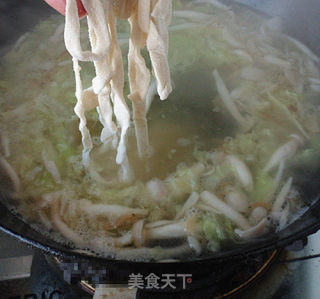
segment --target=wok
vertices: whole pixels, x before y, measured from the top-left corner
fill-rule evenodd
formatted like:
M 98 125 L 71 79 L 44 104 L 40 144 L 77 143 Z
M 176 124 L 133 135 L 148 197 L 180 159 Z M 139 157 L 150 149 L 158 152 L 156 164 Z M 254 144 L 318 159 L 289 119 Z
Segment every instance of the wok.
M 320 228 L 320 186 L 319 182 L 320 176 L 320 164 L 312 169 L 297 171 L 301 174 L 299 179 L 302 196 L 310 208 L 294 222 L 280 232 L 269 234 L 258 239 L 245 244 L 241 244 L 236 248 L 197 260 L 174 263 L 137 262 L 108 259 L 84 253 L 75 252 L 72 248 L 58 243 L 47 237 L 40 234 L 7 209 L 2 203 L 7 195 L 1 193 L 0 204 L 0 230 L 46 253 L 71 261 L 81 261 L 99 268 L 104 267 L 107 271 L 107 282 L 127 283 L 129 274 L 134 273 L 192 273 L 194 278 L 200 280 L 205 277 L 217 278 L 217 273 L 221 271 L 221 267 L 225 269 L 234 265 L 235 261 L 247 261 L 269 251 L 286 246 L 315 232 Z M 310 47 L 316 54 L 320 55 L 320 28 L 318 18 L 320 14 L 320 2 L 316 0 L 241 0 L 240 3 L 248 5 L 253 9 L 271 15 L 279 15 L 285 20 L 286 28 L 289 34 L 298 39 Z M 3 0 L 0 4 L 0 36 L 1 50 L 5 51 L 20 35 L 29 30 L 40 20 L 55 12 L 45 4 L 38 0 L 19 1 L 9 0 Z

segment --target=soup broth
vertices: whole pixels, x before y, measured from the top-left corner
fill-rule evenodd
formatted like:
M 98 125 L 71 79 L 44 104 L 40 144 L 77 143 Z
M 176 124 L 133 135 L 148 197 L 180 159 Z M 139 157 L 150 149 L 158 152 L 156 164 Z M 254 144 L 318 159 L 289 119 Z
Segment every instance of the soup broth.
M 0 76 L 1 134 L 1 175 L 14 202 L 10 206 L 28 222 L 45 234 L 77 249 L 84 249 L 121 259 L 156 260 L 171 258 L 192 258 L 214 253 L 258 237 L 269 231 L 283 229 L 304 206 L 295 169 L 316 167 L 320 155 L 319 99 L 320 89 L 319 58 L 304 45 L 281 32 L 278 20 L 265 18 L 241 6 L 219 6 L 209 3 L 174 1 L 173 21 L 170 30 L 169 62 L 172 75 L 173 92 L 166 101 L 161 101 L 151 85 L 148 93 L 149 109 L 147 117 L 152 155 L 140 159 L 138 154 L 133 123 L 128 132 L 128 158 L 133 180 L 127 183 L 121 180 L 121 168 L 115 161 L 117 147 L 104 145 L 100 140 L 101 125 L 95 108 L 86 113 L 87 122 L 94 144 L 88 168 L 82 164 L 82 147 L 78 119 L 73 111 L 76 100 L 71 60 L 63 45 L 63 17 L 53 16 L 22 37 L 2 61 L 3 71 Z M 127 69 L 128 29 L 124 22 L 118 21 L 119 41 Z M 81 63 L 83 86 L 90 86 L 94 71 L 90 64 Z M 83 44 L 87 43 L 85 27 L 82 32 Z M 126 78 L 125 96 L 130 92 Z M 150 66 L 148 54 L 144 52 L 144 56 Z

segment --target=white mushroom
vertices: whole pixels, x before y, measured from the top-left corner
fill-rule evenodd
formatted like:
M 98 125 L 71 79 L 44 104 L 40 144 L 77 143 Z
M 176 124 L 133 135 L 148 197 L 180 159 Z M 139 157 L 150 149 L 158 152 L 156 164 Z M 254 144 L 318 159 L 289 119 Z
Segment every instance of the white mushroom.
M 292 177 L 290 177 L 284 185 L 279 193 L 276 198 L 272 208 L 272 212 L 277 212 L 281 211 L 281 209 L 290 191 L 292 183 Z
M 132 244 L 133 238 L 132 234 L 130 231 L 121 236 L 116 238 L 113 238 L 113 242 L 114 246 L 119 247 L 124 247 L 129 245 Z
M 295 136 L 297 135 L 292 135 L 290 140 L 286 143 L 279 147 L 273 154 L 265 166 L 264 169 L 265 173 L 270 171 L 276 167 L 283 161 L 287 160 L 294 156 L 301 142 Z
M 0 134 L 0 140 L 3 153 L 5 158 L 8 158 L 10 155 L 11 154 L 10 149 L 10 141 L 7 135 L 3 130 Z
M 245 194 L 237 189 L 226 194 L 226 202 L 234 209 L 239 212 L 243 213 L 247 213 L 249 208 L 249 204 Z
M 45 167 L 48 172 L 49 172 L 56 182 L 60 184 L 61 182 L 61 177 L 58 169 L 54 161 L 48 159 L 47 154 L 45 150 L 43 150 L 42 153 L 42 159 Z
M 214 69 L 213 73 L 214 79 L 215 79 L 218 92 L 224 104 L 231 114 L 244 130 L 248 130 L 252 127 L 253 123 L 252 119 L 246 119 L 246 118 L 242 116 L 234 102 L 227 88 L 218 71 Z
M 305 130 L 302 125 L 298 120 L 297 118 L 292 115 L 287 106 L 278 99 L 272 95 L 271 96 L 270 92 L 267 92 L 268 96 L 268 100 L 269 100 L 279 108 L 279 109 L 283 114 L 283 116 L 287 118 L 300 132 L 306 139 L 310 139 L 310 137 L 308 133 Z M 301 139 L 303 138 L 299 137 L 301 141 Z
M 273 65 L 276 65 L 282 68 L 289 68 L 291 67 L 291 63 L 283 59 L 279 58 L 275 56 L 269 55 L 265 55 L 264 58 L 265 61 Z
M 49 230 L 53 228 L 52 224 L 50 220 L 46 214 L 42 209 L 39 209 L 38 212 L 39 217 L 43 225 Z
M 250 222 L 255 225 L 258 223 L 267 216 L 267 211 L 264 207 L 258 206 L 253 209 L 250 214 L 249 219 Z
M 188 236 L 187 241 L 191 249 L 192 249 L 197 253 L 195 254 L 200 255 L 202 251 L 202 247 L 199 241 L 195 238 L 191 236 Z
M 218 210 L 224 215 L 241 228 L 245 230 L 249 229 L 250 225 L 246 218 L 232 208 L 227 204 L 214 195 L 214 194 L 207 191 L 203 191 L 200 195 L 201 200 L 203 201 L 207 204 Z
M 114 225 L 116 226 L 121 224 L 127 220 L 131 220 L 147 216 L 148 211 L 143 209 L 137 208 L 130 208 L 125 206 L 105 204 L 94 204 L 90 201 L 82 198 L 79 202 L 79 206 L 82 212 L 83 213 L 95 218 L 98 216 L 103 216 L 107 219 Z
M 83 247 L 86 243 L 82 237 L 76 232 L 69 227 L 62 219 L 60 215 L 60 211 L 59 200 L 55 200 L 57 201 L 54 201 L 52 205 L 51 204 L 50 215 L 51 221 L 53 225 L 67 240 L 71 240 L 72 242 L 78 246 Z
M 231 155 L 227 155 L 227 159 L 230 163 L 233 171 L 235 175 L 239 180 L 245 189 L 250 192 L 253 188 L 253 181 L 252 176 L 250 171 L 243 161 L 241 161 L 238 157 Z
M 238 40 L 232 35 L 231 34 L 229 31 L 225 30 L 223 30 L 223 37 L 224 41 L 228 43 L 231 46 L 235 48 L 243 48 L 243 47 L 242 43 Z
M 198 202 L 199 198 L 199 194 L 197 192 L 193 192 L 189 197 L 182 208 L 181 209 L 176 215 L 175 219 L 177 219 L 182 218 L 184 214 Z
M 257 225 L 246 230 L 235 229 L 235 233 L 242 239 L 245 240 L 249 240 L 257 237 L 261 235 L 266 231 L 268 223 L 268 221 L 265 217 L 264 219 L 260 221 Z
M 16 172 L 6 159 L 2 157 L 0 157 L 0 165 L 5 172 L 8 176 L 11 181 L 15 191 L 17 191 L 19 190 L 21 185 L 20 180 Z
M 176 223 L 178 221 L 174 220 L 159 220 L 159 221 L 148 223 L 145 225 L 145 228 L 153 228 L 163 226 L 170 224 Z
M 138 221 L 133 225 L 131 232 L 132 232 L 132 238 L 135 246 L 138 247 L 142 247 L 143 243 L 144 243 L 143 228 L 144 224 L 144 220 L 143 219 Z
M 180 221 L 168 222 L 168 224 L 159 226 L 152 223 L 145 226 L 142 232 L 142 237 L 140 238 L 143 242 L 145 244 L 150 241 L 154 240 L 175 239 L 185 239 L 191 236 L 195 237 L 201 232 L 202 228 L 199 224 L 197 215 L 193 214 L 186 219 L 178 220 Z
M 313 53 L 307 46 L 303 44 L 299 41 L 298 40 L 286 35 L 281 35 L 284 37 L 289 41 L 294 44 L 294 45 L 311 59 L 316 62 L 319 63 L 319 59 L 318 56 Z
M 279 231 L 285 228 L 286 224 L 287 225 L 290 214 L 290 206 L 288 203 L 283 209 L 281 212 L 277 212 L 273 213 L 273 216 L 275 220 L 278 220 L 279 225 L 278 223 L 277 231 Z
M 146 229 L 143 231 L 146 240 L 156 240 L 181 238 L 186 236 L 185 225 L 185 221 L 182 220 L 174 223 L 163 226 Z
M 275 190 L 276 189 L 277 189 L 280 183 L 281 179 L 283 175 L 285 162 L 283 159 L 279 164 L 279 165 L 276 175 L 274 179 L 274 192 Z

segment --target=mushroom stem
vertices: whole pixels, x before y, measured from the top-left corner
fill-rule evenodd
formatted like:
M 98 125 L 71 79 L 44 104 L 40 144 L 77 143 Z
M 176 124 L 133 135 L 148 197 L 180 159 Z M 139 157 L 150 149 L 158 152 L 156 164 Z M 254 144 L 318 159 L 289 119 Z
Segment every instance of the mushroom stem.
M 226 201 L 232 208 L 241 213 L 245 213 L 246 214 L 248 213 L 249 205 L 248 200 L 246 197 L 244 193 L 239 190 L 234 190 L 226 194 L 225 199 L 226 197 Z
M 249 120 L 243 117 L 237 108 L 232 98 L 231 97 L 229 92 L 225 84 L 217 70 L 214 70 L 213 75 L 216 82 L 217 89 L 220 96 L 227 109 L 228 109 L 230 113 L 241 126 L 243 129 L 247 130 L 251 128 L 253 124 L 252 120 L 250 118 Z
M 196 207 L 204 211 L 213 212 L 211 213 L 217 214 L 221 214 L 221 212 L 215 208 L 210 205 L 206 204 L 201 201 L 199 201 L 201 202 L 197 204 Z
M 146 229 L 144 232 L 145 239 L 152 240 L 170 239 L 181 238 L 186 237 L 187 235 L 185 228 L 185 221 L 181 221 L 167 225 L 159 227 L 155 227 L 150 229 Z
M 80 208 L 86 213 L 92 216 L 106 216 L 106 217 L 115 219 L 120 217 L 123 216 L 129 215 L 138 216 L 145 216 L 149 213 L 147 211 L 139 208 L 131 208 L 124 206 L 117 205 L 101 204 L 94 204 L 89 201 L 90 200 L 82 199 L 80 202 Z
M 153 240 L 176 239 L 182 239 L 191 236 L 195 237 L 200 233 L 201 229 L 201 225 L 199 225 L 198 218 L 196 214 L 194 214 L 186 219 L 179 220 L 165 225 L 157 226 L 153 225 L 153 223 L 146 225 L 143 230 L 141 229 L 139 230 L 140 236 L 138 233 L 138 240 L 143 241 L 139 243 L 146 243 Z M 157 224 L 158 222 L 154 222 Z
M 0 165 L 2 168 L 6 173 L 10 179 L 14 188 L 15 191 L 17 191 L 19 190 L 21 185 L 20 180 L 16 172 L 6 159 L 2 157 L 0 157 Z
M 8 158 L 10 155 L 11 154 L 10 149 L 10 141 L 7 135 L 7 134 L 2 131 L 0 135 L 0 138 L 2 150 L 5 158 Z
M 284 37 L 293 44 L 306 55 L 311 59 L 317 63 L 319 63 L 319 57 L 312 52 L 309 48 L 299 41 L 298 40 L 291 37 L 287 35 L 281 35 Z
M 161 221 L 152 222 L 145 225 L 146 228 L 151 228 L 149 229 L 162 226 L 174 223 L 177 221 L 175 220 L 159 220 Z
M 230 163 L 232 167 L 232 169 L 235 175 L 239 180 L 243 186 L 248 192 L 252 191 L 253 187 L 253 181 L 251 173 L 249 169 L 245 164 L 243 161 L 241 161 L 238 157 L 231 155 L 227 155 L 227 159 Z
M 265 166 L 264 169 L 265 173 L 270 171 L 280 164 L 281 162 L 291 158 L 296 152 L 297 149 L 300 143 L 298 139 L 292 137 L 289 141 L 278 148 L 273 154 Z
M 290 177 L 287 181 L 282 188 L 280 192 L 276 198 L 276 199 L 273 205 L 272 212 L 280 212 L 283 205 L 286 199 L 288 194 L 290 191 L 292 183 L 292 177 Z
M 177 219 L 182 218 L 185 213 L 198 202 L 199 198 L 199 194 L 197 192 L 193 192 L 189 197 L 182 208 L 181 209 L 176 215 L 175 219 Z
M 64 222 L 60 216 L 60 212 L 59 201 L 55 200 L 51 206 L 51 215 L 50 213 L 52 223 L 55 228 L 68 240 L 70 240 L 76 245 L 81 247 L 85 246 L 85 243 L 82 237 L 73 230 L 66 225 L 68 224 L 64 223 Z
M 246 218 L 232 208 L 213 194 L 207 191 L 203 191 L 200 196 L 201 199 L 207 204 L 218 210 L 242 229 L 246 230 L 250 228 L 250 225 Z
M 264 232 L 267 226 L 268 222 L 269 221 L 265 218 L 259 222 L 256 226 L 252 227 L 247 230 L 243 230 L 235 229 L 235 232 L 241 239 L 246 240 L 247 240 L 258 237 L 260 235 Z
M 58 168 L 55 163 L 54 161 L 48 159 L 46 152 L 43 149 L 42 153 L 42 157 L 44 165 L 46 169 L 51 175 L 55 181 L 59 184 L 61 183 L 61 177 Z
M 129 232 L 120 237 L 112 239 L 114 240 L 114 245 L 117 247 L 122 247 L 127 246 L 131 244 L 133 240 L 132 234 L 133 233 Z

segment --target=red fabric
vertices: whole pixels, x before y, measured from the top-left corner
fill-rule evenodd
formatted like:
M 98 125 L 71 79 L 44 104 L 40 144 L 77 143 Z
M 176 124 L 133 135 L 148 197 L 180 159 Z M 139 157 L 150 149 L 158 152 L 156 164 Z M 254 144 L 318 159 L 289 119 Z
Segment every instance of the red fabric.
M 66 0 L 43 0 L 46 2 L 55 9 L 62 14 L 65 15 Z M 82 4 L 81 0 L 76 0 L 78 8 L 79 16 L 82 17 L 86 15 L 86 11 Z

